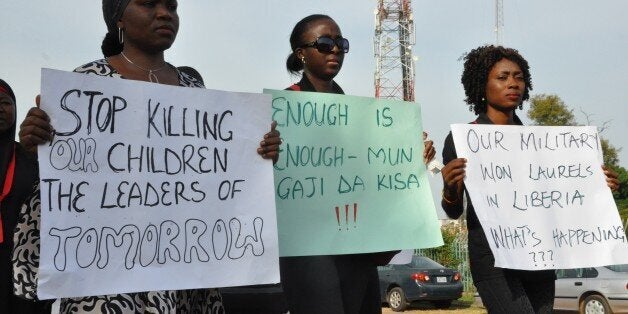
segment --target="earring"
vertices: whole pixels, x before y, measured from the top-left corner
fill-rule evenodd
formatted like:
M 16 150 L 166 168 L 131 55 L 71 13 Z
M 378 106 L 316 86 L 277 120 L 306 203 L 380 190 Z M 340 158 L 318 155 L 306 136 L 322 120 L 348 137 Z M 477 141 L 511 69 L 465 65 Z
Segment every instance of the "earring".
M 304 65 L 306 64 L 305 59 L 302 55 L 301 60 Z
M 518 107 L 519 110 L 523 110 L 523 103 L 520 103 L 520 105 Z
M 119 43 L 122 44 L 124 43 L 124 34 L 123 29 L 119 27 L 118 30 L 118 35 Z

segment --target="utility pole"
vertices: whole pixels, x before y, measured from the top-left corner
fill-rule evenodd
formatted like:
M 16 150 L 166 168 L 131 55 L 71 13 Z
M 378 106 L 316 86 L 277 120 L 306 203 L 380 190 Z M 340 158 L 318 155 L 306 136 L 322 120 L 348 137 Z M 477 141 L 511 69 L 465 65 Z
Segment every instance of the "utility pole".
M 412 47 L 416 41 L 411 4 L 411 0 L 379 0 L 375 12 L 376 18 L 375 22 L 374 53 L 376 61 L 375 80 L 375 97 L 411 101 L 415 101 L 414 88 L 415 84 L 414 59 L 412 52 Z
M 495 0 L 495 27 L 496 41 L 496 45 L 501 45 L 502 40 L 501 35 L 503 25 L 504 27 L 503 6 L 503 0 Z

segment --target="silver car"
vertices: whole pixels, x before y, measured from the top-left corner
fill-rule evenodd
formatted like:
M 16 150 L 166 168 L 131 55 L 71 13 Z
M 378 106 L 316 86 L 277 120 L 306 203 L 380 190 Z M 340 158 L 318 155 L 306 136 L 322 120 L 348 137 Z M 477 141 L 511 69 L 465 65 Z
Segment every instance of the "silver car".
M 556 283 L 554 309 L 559 310 L 579 311 L 581 313 L 628 313 L 628 264 L 599 267 L 556 270 L 557 278 Z

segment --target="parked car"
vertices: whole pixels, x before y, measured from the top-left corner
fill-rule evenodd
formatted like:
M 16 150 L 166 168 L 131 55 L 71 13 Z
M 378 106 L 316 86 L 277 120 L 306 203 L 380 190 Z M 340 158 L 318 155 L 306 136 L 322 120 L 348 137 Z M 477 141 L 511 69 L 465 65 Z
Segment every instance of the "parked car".
M 462 296 L 463 286 L 460 273 L 455 270 L 447 268 L 426 257 L 420 256 L 413 256 L 412 261 L 408 264 L 379 266 L 378 270 L 382 303 L 388 303 L 389 307 L 394 311 L 404 311 L 411 302 L 423 300 L 430 301 L 438 308 L 446 308 L 450 307 L 451 303 Z
M 556 271 L 557 277 L 555 293 L 554 310 L 561 310 L 578 311 L 582 313 L 628 313 L 628 264 L 610 266 L 572 269 L 561 269 Z

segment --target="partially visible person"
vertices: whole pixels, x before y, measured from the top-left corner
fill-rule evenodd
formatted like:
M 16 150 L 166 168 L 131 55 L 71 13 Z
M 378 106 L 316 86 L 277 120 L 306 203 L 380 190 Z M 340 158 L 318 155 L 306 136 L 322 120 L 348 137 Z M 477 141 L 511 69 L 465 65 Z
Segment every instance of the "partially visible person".
M 11 254 L 13 247 L 13 234 L 19 219 L 20 207 L 32 190 L 38 179 L 37 164 L 32 155 L 26 152 L 19 143 L 15 142 L 16 128 L 16 98 L 12 89 L 4 80 L 0 79 L 0 313 L 50 313 L 50 302 L 30 301 L 15 296 L 13 289 L 13 281 L 14 277 Z
M 100 59 L 78 67 L 75 72 L 123 79 L 127 79 L 194 88 L 204 88 L 200 74 L 187 66 L 181 70 L 165 61 L 164 52 L 173 44 L 179 29 L 178 2 L 174 0 L 102 0 L 103 14 L 108 30 L 101 47 L 105 59 Z M 221 297 L 217 289 L 194 289 L 174 291 L 156 291 L 62 299 L 60 303 L 61 313 L 188 313 L 225 313 Z M 39 185 L 23 207 L 23 215 L 28 218 L 15 235 L 22 239 L 16 249 L 14 260 L 19 277 L 15 284 L 26 297 L 35 298 L 36 284 L 36 276 L 39 254 L 39 240 L 38 235 L 40 209 Z M 31 151 L 36 152 L 37 146 L 51 140 L 54 130 L 46 113 L 40 109 L 36 107 L 30 109 L 20 129 L 20 142 Z M 280 142 L 279 134 L 275 129 L 276 124 L 272 124 L 271 131 L 265 134 L 258 151 L 262 158 L 276 160 Z
M 443 150 L 443 160 L 445 167 L 441 170 L 444 183 L 441 206 L 451 219 L 458 219 L 464 211 L 463 198 L 466 198 L 469 258 L 472 277 L 484 305 L 490 313 L 553 313 L 555 274 L 553 270 L 528 271 L 494 267 L 494 257 L 467 191 L 464 183 L 466 160 L 457 156 L 451 132 L 446 138 Z M 529 98 L 529 92 L 532 88 L 528 62 L 514 49 L 497 46 L 482 46 L 470 51 L 465 57 L 462 79 L 467 103 L 478 117 L 471 124 L 523 125 L 516 113 L 517 108 L 521 109 L 524 101 Z M 619 182 L 615 173 L 605 169 L 608 186 L 612 189 L 617 189 Z
M 293 257 L 280 257 L 280 267 L 282 284 L 291 313 L 296 314 L 312 313 L 341 314 L 362 314 L 381 313 L 381 306 L 377 265 L 385 265 L 398 252 L 381 252 L 377 253 Z M 342 67 L 345 54 L 349 52 L 349 41 L 343 37 L 339 27 L 333 19 L 325 15 L 316 14 L 305 17 L 295 25 L 290 37 L 292 51 L 286 62 L 287 69 L 294 74 L 302 73 L 301 81 L 287 88 L 288 90 L 343 94 L 343 90 L 334 80 Z M 424 160 L 430 160 L 435 154 L 432 141 L 425 141 Z

